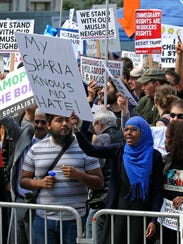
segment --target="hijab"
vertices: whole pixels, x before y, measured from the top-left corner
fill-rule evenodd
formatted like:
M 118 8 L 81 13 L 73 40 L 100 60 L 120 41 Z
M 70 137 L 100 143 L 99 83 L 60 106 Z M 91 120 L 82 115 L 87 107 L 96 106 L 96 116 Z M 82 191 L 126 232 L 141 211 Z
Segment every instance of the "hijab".
M 135 116 L 131 118 L 126 122 L 125 126 L 130 125 L 131 125 L 139 129 L 141 134 L 139 140 L 136 145 L 132 146 L 131 146 L 126 143 L 124 147 L 124 152 L 123 156 L 124 166 L 128 177 L 130 182 L 130 191 L 127 197 L 130 195 L 132 201 L 136 198 L 144 200 L 147 199 L 149 187 L 149 180 L 152 169 L 153 153 L 153 140 L 150 127 L 149 125 L 142 117 L 138 116 Z

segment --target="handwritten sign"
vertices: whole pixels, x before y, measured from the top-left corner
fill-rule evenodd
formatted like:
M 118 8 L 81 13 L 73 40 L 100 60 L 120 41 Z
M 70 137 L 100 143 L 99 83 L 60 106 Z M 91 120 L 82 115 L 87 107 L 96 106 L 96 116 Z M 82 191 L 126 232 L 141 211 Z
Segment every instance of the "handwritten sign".
M 15 52 L 18 51 L 18 47 L 14 34 L 14 32 L 32 33 L 33 33 L 34 29 L 34 20 L 12 20 L 6 19 L 8 20 L 0 20 L 0 52 L 5 53 Z
M 105 39 L 106 31 L 106 23 L 107 19 L 106 14 L 106 9 L 93 9 L 89 10 L 86 10 L 76 11 L 78 26 L 81 40 L 82 39 Z M 115 21 L 114 12 L 113 8 L 109 8 L 108 19 L 108 37 L 109 39 L 116 38 L 116 32 Z
M 92 121 L 92 116 L 90 107 L 88 102 L 77 64 L 75 59 L 74 54 L 70 40 L 41 35 L 31 34 L 25 34 L 16 32 L 15 34 L 26 71 L 31 84 L 37 105 L 43 112 L 58 115 L 69 117 L 74 110 L 76 115 L 85 120 Z
M 0 118 L 6 117 L 6 116 L 25 109 L 25 108 L 35 104 L 33 93 L 28 79 L 27 74 L 24 67 L 21 68 L 16 70 L 8 74 L 5 79 L 0 82 L 0 109 L 1 107 L 0 114 Z
M 135 33 L 135 52 L 138 54 L 160 54 L 161 52 L 161 22 L 162 12 L 161 10 L 153 9 L 145 10 L 147 9 L 137 9 L 135 13 L 136 32 Z
M 98 85 L 102 86 L 104 83 L 104 79 L 105 69 L 103 65 L 103 61 L 105 60 L 100 59 L 81 56 L 81 74 L 84 82 L 87 83 L 93 79 L 94 79 L 97 81 Z M 113 76 L 115 76 L 122 77 L 123 67 L 123 62 L 109 60 L 107 65 L 109 70 Z

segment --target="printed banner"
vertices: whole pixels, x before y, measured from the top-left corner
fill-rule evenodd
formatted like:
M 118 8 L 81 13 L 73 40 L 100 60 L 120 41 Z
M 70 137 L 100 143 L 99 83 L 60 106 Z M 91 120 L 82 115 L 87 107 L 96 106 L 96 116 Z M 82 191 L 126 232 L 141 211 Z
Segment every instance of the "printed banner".
M 96 80 L 99 86 L 103 86 L 104 82 L 105 69 L 103 65 L 104 60 L 102 59 L 93 58 L 82 56 L 81 57 L 81 73 L 83 81 L 88 84 L 88 82 L 94 79 Z M 123 69 L 123 62 L 108 60 L 108 65 L 107 65 L 109 70 L 114 77 L 122 77 Z
M 27 74 L 24 67 L 21 68 L 16 70 L 8 74 L 5 79 L 0 82 L 0 109 L 1 107 L 0 114 L 0 119 L 7 116 L 25 109 L 25 108 L 35 104 L 33 93 L 28 79 Z
M 160 54 L 161 52 L 161 45 L 162 47 L 161 40 L 161 24 L 162 12 L 161 10 L 153 9 L 145 10 L 147 9 L 137 9 L 135 15 L 136 19 L 135 20 L 136 25 L 135 40 L 135 52 L 138 54 Z

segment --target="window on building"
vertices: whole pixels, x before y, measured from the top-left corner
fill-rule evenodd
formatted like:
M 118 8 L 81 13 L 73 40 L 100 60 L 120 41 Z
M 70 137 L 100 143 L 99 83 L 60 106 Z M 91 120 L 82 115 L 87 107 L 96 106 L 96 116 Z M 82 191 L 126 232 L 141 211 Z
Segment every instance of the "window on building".
M 30 5 L 31 11 L 47 11 L 51 10 L 51 3 L 49 2 L 40 2 L 36 1 L 38 2 L 31 2 Z

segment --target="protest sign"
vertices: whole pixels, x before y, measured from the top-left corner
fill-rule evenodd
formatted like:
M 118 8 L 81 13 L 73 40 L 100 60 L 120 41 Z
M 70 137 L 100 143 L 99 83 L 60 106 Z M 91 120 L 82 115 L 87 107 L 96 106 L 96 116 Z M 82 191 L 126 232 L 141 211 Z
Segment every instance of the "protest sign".
M 90 57 L 96 57 L 97 49 L 97 47 L 96 40 L 86 40 L 86 55 Z
M 179 213 L 179 214 L 183 212 L 183 204 L 182 204 L 177 208 L 176 209 L 173 205 L 173 202 L 165 198 L 164 199 L 164 200 L 160 211 L 164 213 Z M 162 219 L 158 218 L 158 221 L 160 224 L 162 220 L 162 224 L 168 228 L 172 229 L 173 230 L 177 230 L 178 223 L 176 218 L 164 217 Z
M 147 9 L 137 9 L 135 13 L 136 32 L 135 33 L 135 52 L 138 54 L 157 54 L 161 53 L 161 22 L 162 12 L 161 10 L 153 9 L 145 10 Z
M 128 51 L 122 51 L 122 57 L 127 57 L 131 59 L 133 63 L 133 66 L 136 67 L 143 67 L 143 55 L 139 54 L 134 53 L 136 52 Z
M 8 74 L 5 79 L 0 82 L 0 109 L 1 107 L 0 114 L 0 119 L 1 119 L 6 116 L 25 109 L 25 108 L 35 104 L 33 93 L 30 84 L 24 67 L 21 68 L 16 70 Z
M 176 60 L 175 40 L 176 39 L 169 39 L 171 38 L 167 39 L 163 38 L 162 41 L 162 45 L 161 62 L 162 68 L 175 68 Z
M 42 112 L 69 117 L 73 111 L 80 118 L 85 120 L 92 121 L 92 116 L 90 107 L 88 102 L 77 64 L 74 55 L 71 42 L 67 39 L 62 39 L 55 37 L 41 35 L 18 33 L 15 34 L 23 61 L 35 98 L 37 104 Z
M 109 4 L 109 8 L 113 8 L 114 12 L 115 23 L 116 31 L 116 38 L 112 39 L 108 39 L 108 51 L 111 52 L 120 52 L 121 50 L 119 35 L 118 29 L 117 12 L 116 14 L 117 8 L 117 4 Z M 105 58 L 105 39 L 102 39 L 98 42 L 100 42 L 100 48 L 101 58 Z M 93 5 L 93 9 L 101 9 L 106 8 L 106 5 L 104 4 L 95 4 L 97 5 Z
M 8 19 L 6 20 L 0 20 L 0 52 L 3 53 L 7 53 L 14 52 L 18 51 L 18 47 L 14 34 L 15 32 L 32 33 L 33 33 L 34 29 L 34 20 L 12 20 Z
M 10 61 L 11 58 L 9 53 L 5 54 L 3 54 L 3 58 L 4 70 L 9 71 L 10 71 L 10 63 L 11 59 Z M 17 69 L 18 65 L 23 61 L 21 56 L 19 52 L 15 52 L 14 55 L 15 53 L 14 62 L 14 69 Z
M 165 39 L 175 39 L 176 41 L 177 42 L 178 42 L 178 38 L 176 37 L 180 36 L 180 37 L 183 41 L 183 27 L 179 26 L 168 25 L 166 24 L 162 24 L 162 38 Z
M 89 57 L 81 56 L 81 74 L 84 82 L 87 83 L 93 79 L 95 79 L 100 87 L 104 85 L 105 67 L 103 65 L 104 60 L 102 59 L 93 58 Z M 112 75 L 115 76 L 122 77 L 123 69 L 123 62 L 118 61 L 108 60 L 108 68 Z
M 61 39 L 65 38 L 63 39 L 69 39 L 71 41 L 74 52 L 76 59 L 78 58 L 78 53 L 83 54 L 83 40 L 80 39 L 79 32 L 77 29 L 67 29 L 62 28 L 58 29 L 58 35 Z
M 106 14 L 106 9 L 93 9 L 89 10 L 86 10 L 76 11 L 78 26 L 81 40 L 82 39 L 105 39 L 106 35 L 106 21 L 107 23 Z M 116 32 L 115 21 L 114 12 L 113 8 L 110 8 L 108 14 L 108 37 L 109 39 L 116 38 Z
M 108 68 L 108 66 L 107 68 L 104 62 L 103 63 L 103 64 L 108 74 L 112 80 L 116 88 L 119 92 L 122 95 L 126 98 L 127 98 L 129 102 L 131 105 L 136 106 L 137 104 L 136 100 L 134 98 L 127 88 L 126 87 L 122 80 L 120 78 L 116 78 L 113 76 Z

